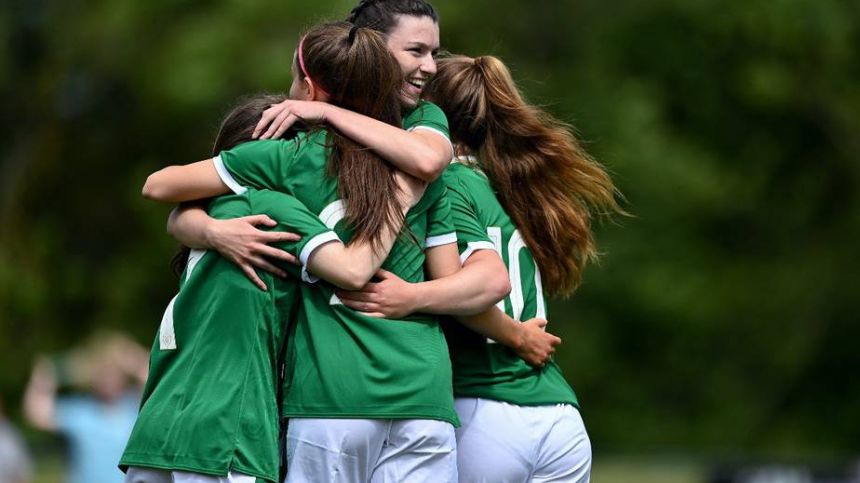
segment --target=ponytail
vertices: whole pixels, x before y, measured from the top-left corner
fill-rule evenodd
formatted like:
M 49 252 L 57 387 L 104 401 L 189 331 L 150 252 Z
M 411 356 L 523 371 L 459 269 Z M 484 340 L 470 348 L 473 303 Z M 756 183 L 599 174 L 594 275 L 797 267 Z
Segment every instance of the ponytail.
M 401 124 L 399 94 L 402 77 L 398 64 L 389 51 L 380 32 L 343 22 L 322 25 L 311 30 L 303 39 L 301 52 L 306 72 L 322 89 L 331 94 L 330 103 L 396 126 Z M 329 157 L 328 174 L 337 177 L 339 197 L 344 200 L 346 220 L 353 230 L 352 241 L 369 242 L 376 248 L 381 248 L 381 236 L 385 228 L 392 229 L 402 223 L 403 215 L 397 198 L 398 188 L 394 168 L 371 150 L 356 143 L 333 128 L 328 128 Z
M 571 126 L 561 122 L 539 108 L 528 104 L 522 97 L 505 65 L 497 57 L 485 56 L 473 59 L 461 55 L 438 60 L 438 71 L 427 94 L 449 115 L 452 141 L 478 155 L 479 165 L 494 187 L 500 202 L 515 224 L 533 255 L 541 272 L 544 287 L 550 295 L 570 295 L 579 284 L 585 264 L 598 260 L 598 255 L 591 227 L 592 216 L 624 213 L 614 198 L 618 193 L 606 171 L 584 150 L 574 135 Z

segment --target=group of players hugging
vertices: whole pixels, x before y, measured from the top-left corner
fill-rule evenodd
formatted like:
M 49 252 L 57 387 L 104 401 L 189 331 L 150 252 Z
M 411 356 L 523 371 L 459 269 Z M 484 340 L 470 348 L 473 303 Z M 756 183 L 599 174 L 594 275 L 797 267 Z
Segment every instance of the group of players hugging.
M 168 221 L 169 232 L 187 247 L 182 253 L 179 292 L 167 307 L 150 353 L 150 370 L 138 418 L 120 463 L 128 482 L 588 482 L 591 468 L 591 448 L 575 395 L 552 356 L 561 340 L 547 331 L 546 296 L 570 294 L 579 284 L 584 267 L 598 256 L 590 226 L 594 217 L 621 212 L 611 178 L 580 146 L 570 127 L 524 100 L 505 65 L 494 56 L 440 55 L 438 15 L 425 0 L 362 0 L 344 21 L 315 25 L 297 40 L 289 97 L 264 95 L 245 97 L 224 119 L 210 158 L 192 164 L 171 166 L 150 175 L 142 191 L 146 198 L 179 204 Z

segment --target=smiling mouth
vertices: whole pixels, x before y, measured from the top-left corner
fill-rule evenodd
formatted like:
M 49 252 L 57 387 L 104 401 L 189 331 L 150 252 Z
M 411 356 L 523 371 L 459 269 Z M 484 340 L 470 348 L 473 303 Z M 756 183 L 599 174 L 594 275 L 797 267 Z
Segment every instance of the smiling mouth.
M 411 79 L 407 81 L 407 85 L 408 84 L 413 87 L 420 91 L 423 90 L 426 81 L 423 79 Z

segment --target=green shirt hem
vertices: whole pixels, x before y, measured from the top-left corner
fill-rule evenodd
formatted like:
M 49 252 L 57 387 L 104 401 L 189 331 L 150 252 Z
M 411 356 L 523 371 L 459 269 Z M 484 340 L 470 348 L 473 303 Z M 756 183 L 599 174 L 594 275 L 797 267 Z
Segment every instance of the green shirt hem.
M 133 457 L 123 456 L 118 466 L 124 473 L 130 466 L 170 471 L 184 471 L 222 477 L 226 477 L 230 471 L 236 471 L 272 483 L 277 483 L 278 475 L 267 475 L 263 472 L 245 467 L 241 465 L 227 465 L 227 469 L 213 469 L 211 465 L 222 467 L 224 461 L 208 460 L 196 457 L 191 459 L 201 462 L 197 464 L 177 463 L 173 459 L 190 459 L 186 456 L 171 455 L 167 456 L 162 454 L 156 455 L 141 453 L 132 453 Z
M 283 413 L 284 418 L 309 418 L 332 419 L 394 419 L 398 420 L 407 419 L 422 419 L 437 420 L 447 422 L 456 427 L 460 427 L 460 421 L 455 414 L 429 414 L 425 412 L 391 412 L 355 411 L 311 409 L 291 407 L 285 407 Z

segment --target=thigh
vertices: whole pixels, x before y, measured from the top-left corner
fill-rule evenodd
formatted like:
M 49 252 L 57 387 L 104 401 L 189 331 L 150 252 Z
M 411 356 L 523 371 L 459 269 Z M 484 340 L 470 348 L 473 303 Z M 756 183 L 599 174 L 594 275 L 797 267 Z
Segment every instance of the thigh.
M 420 483 L 457 483 L 456 442 L 453 425 L 444 421 L 420 419 L 392 421 L 391 429 L 371 478 L 371 483 L 397 483 L 401 482 Z
M 529 420 L 523 415 L 520 407 L 503 402 L 473 398 L 457 398 L 455 404 L 462 426 L 456 430 L 458 461 L 459 481 L 463 483 L 518 483 L 527 482 L 532 471 L 536 446 Z
M 380 455 L 390 426 L 390 420 L 294 418 L 289 421 L 287 435 L 287 483 L 323 482 L 350 482 L 363 483 L 367 482 Z
M 581 415 L 575 407 L 566 404 L 557 406 L 553 425 L 549 430 L 539 449 L 537 466 L 534 475 L 533 481 L 542 483 L 557 482 L 589 483 L 592 457 L 591 446 Z

